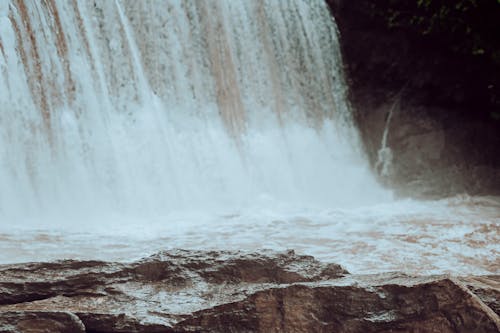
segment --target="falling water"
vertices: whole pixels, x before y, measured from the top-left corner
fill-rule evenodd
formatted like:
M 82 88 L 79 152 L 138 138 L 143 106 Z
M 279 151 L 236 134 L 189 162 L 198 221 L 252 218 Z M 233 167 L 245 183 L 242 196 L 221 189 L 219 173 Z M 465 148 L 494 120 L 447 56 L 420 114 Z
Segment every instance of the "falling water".
M 205 1 L 123 0 L 0 0 L 0 262 L 79 258 L 129 260 L 170 247 L 214 249 L 293 248 L 325 260 L 335 261 L 359 272 L 401 269 L 414 272 L 494 272 L 498 240 L 498 205 L 496 201 L 467 197 L 424 204 L 407 201 L 395 202 L 374 180 L 360 149 L 358 135 L 350 120 L 335 24 L 323 0 L 209 0 Z
M 0 217 L 7 219 L 77 216 L 110 212 L 129 214 L 160 214 L 176 210 L 231 210 L 235 208 L 282 204 L 337 207 L 365 204 L 379 199 L 381 191 L 373 180 L 362 158 L 347 106 L 335 25 L 323 1 L 124 1 L 2 0 L 0 39 L 0 101 L 2 108 L 0 119 Z

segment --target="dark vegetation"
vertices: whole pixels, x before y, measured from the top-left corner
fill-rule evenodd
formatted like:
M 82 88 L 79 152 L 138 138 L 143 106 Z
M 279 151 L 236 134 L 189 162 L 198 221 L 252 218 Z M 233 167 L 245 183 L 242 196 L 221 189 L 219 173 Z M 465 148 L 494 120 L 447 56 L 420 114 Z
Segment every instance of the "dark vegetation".
M 373 36 L 383 33 L 404 39 L 404 43 L 385 44 L 387 38 L 380 40 L 382 48 L 386 48 L 387 60 L 392 60 L 381 74 L 402 86 L 407 82 L 416 89 L 423 88 L 427 91 L 429 102 L 446 106 L 457 106 L 460 111 L 468 113 L 469 116 L 500 120 L 500 0 L 460 0 L 456 1 L 436 0 L 415 0 L 339 1 L 328 1 L 337 17 L 341 30 L 374 31 Z M 345 52 L 348 58 L 357 50 L 346 44 Z M 389 59 L 395 52 L 406 59 Z M 366 40 L 370 36 L 366 36 L 358 41 L 372 47 Z M 366 57 L 377 54 L 377 49 L 365 53 Z M 357 68 L 353 70 L 371 70 L 368 68 Z M 422 78 L 423 73 L 427 75 L 428 79 Z
M 469 89 L 456 95 L 461 96 L 454 102 L 466 102 L 472 108 L 477 110 L 475 106 L 479 104 L 485 107 L 478 109 L 482 116 L 490 117 L 495 120 L 500 120 L 500 4 L 500 0 L 466 0 L 454 1 L 432 0 L 400 1 L 396 0 L 385 0 L 371 3 L 372 16 L 374 21 L 379 22 L 390 30 L 403 30 L 423 46 L 427 44 L 443 53 L 448 53 L 452 63 L 457 63 L 456 68 L 458 75 L 463 74 L 465 79 L 471 77 L 471 81 L 462 83 L 458 80 L 454 82 L 454 90 Z M 461 62 L 464 66 L 458 66 Z

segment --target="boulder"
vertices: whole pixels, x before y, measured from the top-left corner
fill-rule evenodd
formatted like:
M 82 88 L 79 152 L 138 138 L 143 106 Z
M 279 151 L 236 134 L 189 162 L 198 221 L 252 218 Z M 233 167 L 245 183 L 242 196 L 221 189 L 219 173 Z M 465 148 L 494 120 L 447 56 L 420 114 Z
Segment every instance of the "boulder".
M 173 250 L 159 253 L 136 262 L 122 263 L 91 261 L 58 261 L 50 263 L 31 263 L 0 266 L 0 332 L 91 332 L 95 333 L 128 332 L 345 332 L 498 332 L 500 325 L 498 314 L 498 277 L 409 276 L 402 273 L 390 273 L 367 275 L 352 275 L 338 265 L 318 262 L 314 257 L 298 255 L 292 251 L 284 252 L 264 251 L 260 254 L 235 251 L 195 251 Z
M 0 314 L 0 333 L 17 333 L 21 332 L 26 333 L 82 333 L 86 332 L 85 327 L 79 318 L 74 314 L 67 312 L 28 311 L 2 311 Z

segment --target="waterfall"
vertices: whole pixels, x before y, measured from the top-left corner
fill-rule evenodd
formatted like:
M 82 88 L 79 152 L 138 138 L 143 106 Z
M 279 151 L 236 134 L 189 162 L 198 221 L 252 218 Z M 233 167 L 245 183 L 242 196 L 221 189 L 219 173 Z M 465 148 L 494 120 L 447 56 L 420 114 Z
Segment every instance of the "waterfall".
M 141 216 L 165 214 L 172 211 L 225 211 L 285 207 L 347 207 L 371 204 L 387 197 L 372 176 L 362 153 L 357 133 L 351 122 L 335 23 L 323 1 L 290 0 L 222 1 L 105 0 L 85 1 L 49 0 L 0 0 L 0 222 L 35 220 L 116 214 Z

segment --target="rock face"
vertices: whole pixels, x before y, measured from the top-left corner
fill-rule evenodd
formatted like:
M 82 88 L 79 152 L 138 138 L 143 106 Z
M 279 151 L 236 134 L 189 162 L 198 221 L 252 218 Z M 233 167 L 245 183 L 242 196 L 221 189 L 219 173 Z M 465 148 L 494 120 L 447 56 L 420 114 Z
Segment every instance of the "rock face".
M 373 332 L 499 332 L 499 277 L 474 277 L 459 279 L 446 276 L 415 277 L 397 273 L 370 275 L 351 275 L 338 265 L 321 263 L 308 256 L 300 256 L 291 251 L 284 253 L 266 252 L 259 254 L 236 252 L 208 252 L 175 250 L 158 254 L 134 263 L 116 263 L 92 261 L 61 261 L 50 263 L 32 263 L 0 266 L 0 332 L 129 332 Z
M 336 19 L 340 33 L 340 40 L 350 91 L 350 99 L 366 150 L 373 166 L 380 172 L 377 162 L 384 131 L 388 128 L 387 147 L 392 151 L 392 162 L 386 174 L 381 174 L 381 180 L 397 190 L 400 194 L 428 198 L 442 197 L 462 193 L 487 195 L 500 193 L 500 156 L 497 152 L 500 145 L 500 120 L 490 115 L 498 112 L 498 101 L 488 97 L 491 92 L 500 88 L 500 71 L 479 56 L 458 56 L 450 51 L 450 39 L 424 36 L 410 26 L 393 28 L 387 27 L 388 13 L 393 5 L 409 16 L 416 2 L 372 1 L 327 0 Z
M 0 332 L 5 333 L 16 333 L 20 332 L 35 333 L 44 333 L 48 332 L 55 333 L 85 333 L 85 327 L 78 317 L 72 313 L 64 312 L 49 312 L 25 311 L 3 312 L 0 312 Z

